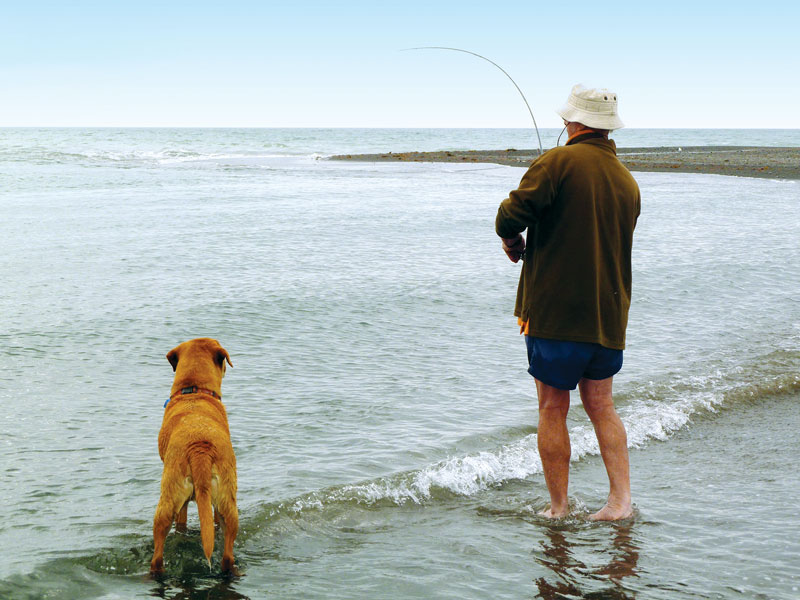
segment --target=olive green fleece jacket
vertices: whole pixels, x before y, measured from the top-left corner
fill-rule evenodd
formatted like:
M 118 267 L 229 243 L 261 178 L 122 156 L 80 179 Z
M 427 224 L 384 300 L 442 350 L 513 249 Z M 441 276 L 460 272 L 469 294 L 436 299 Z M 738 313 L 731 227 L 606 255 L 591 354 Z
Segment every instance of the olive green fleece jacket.
M 528 228 L 527 242 L 517 295 L 515 315 L 529 324 L 529 335 L 549 339 L 597 343 L 612 349 L 624 349 L 626 329 L 631 298 L 631 254 L 633 235 L 641 205 L 639 188 L 632 175 L 617 159 L 615 143 L 598 133 L 588 133 L 571 139 L 566 146 L 549 150 L 533 162 L 523 177 L 520 184 L 499 207 L 495 224 L 497 234 L 503 238 L 513 238 Z

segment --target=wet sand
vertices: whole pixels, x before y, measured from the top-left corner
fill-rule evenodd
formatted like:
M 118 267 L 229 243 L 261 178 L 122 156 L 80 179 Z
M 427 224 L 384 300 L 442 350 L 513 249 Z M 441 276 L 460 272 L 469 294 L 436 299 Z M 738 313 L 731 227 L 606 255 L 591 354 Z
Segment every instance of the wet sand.
M 618 156 L 630 171 L 700 173 L 778 179 L 800 179 L 800 147 L 697 146 L 693 147 L 618 148 Z M 533 149 L 512 149 L 502 150 L 460 150 L 425 152 L 408 152 L 373 154 L 354 154 L 331 156 L 331 160 L 344 160 L 378 162 L 419 162 L 492 163 L 514 166 L 526 167 L 538 156 L 538 151 Z

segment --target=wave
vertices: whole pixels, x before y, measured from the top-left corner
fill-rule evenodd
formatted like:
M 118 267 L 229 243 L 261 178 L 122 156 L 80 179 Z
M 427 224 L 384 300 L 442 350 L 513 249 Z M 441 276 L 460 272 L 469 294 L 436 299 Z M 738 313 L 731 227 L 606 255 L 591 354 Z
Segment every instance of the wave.
M 400 506 L 409 503 L 419 504 L 461 496 L 471 496 L 509 481 L 526 479 L 543 471 L 537 448 L 537 433 L 532 433 L 506 443 L 494 449 L 446 459 L 425 467 L 355 484 L 342 485 L 314 492 L 263 508 L 261 519 L 264 523 L 280 516 L 297 516 L 304 512 L 322 510 L 335 505 L 359 505 L 367 507 Z M 783 361 L 795 365 L 800 361 L 800 352 L 776 351 L 759 367 L 748 370 L 718 371 L 706 377 L 690 377 L 669 383 L 656 384 L 650 383 L 618 396 L 619 413 L 626 427 L 629 448 L 643 448 L 653 441 L 665 441 L 696 418 L 706 418 L 745 403 L 754 403 L 773 396 L 800 392 L 800 373 L 796 368 L 787 372 L 781 368 L 770 374 L 770 367 Z M 577 462 L 588 456 L 599 455 L 599 446 L 592 426 L 586 418 L 586 424 L 574 424 L 570 429 L 572 453 L 571 462 Z
M 449 458 L 421 468 L 356 483 L 334 486 L 281 501 L 242 506 L 237 560 L 246 567 L 249 549 L 262 546 L 264 534 L 272 536 L 288 529 L 310 527 L 322 534 L 341 512 L 397 508 L 406 505 L 446 504 L 515 481 L 528 479 L 540 473 L 542 468 L 537 449 L 536 432 L 500 444 L 494 449 Z M 627 428 L 629 448 L 643 448 L 652 441 L 666 441 L 694 419 L 710 418 L 743 405 L 756 404 L 775 397 L 800 393 L 800 351 L 776 350 L 752 367 L 716 371 L 704 377 L 690 376 L 660 383 L 649 382 L 618 396 L 619 412 Z M 152 537 L 143 534 L 120 536 L 118 546 L 83 556 L 68 556 L 56 559 L 38 570 L 68 572 L 82 567 L 93 573 L 139 576 L 147 572 L 152 551 Z M 189 534 L 168 536 L 168 553 L 172 558 L 167 566 L 169 575 L 214 580 L 199 549 L 199 530 L 190 529 Z M 571 425 L 572 463 L 600 452 L 589 421 Z M 38 585 L 35 572 L 27 576 L 16 576 L 0 583 L 0 590 L 13 589 L 17 592 Z M 506 435 L 520 435 L 520 429 L 507 430 Z M 142 520 L 143 531 L 148 528 Z
M 268 151 L 238 152 L 216 152 L 172 149 L 156 150 L 135 150 L 127 151 L 95 150 L 83 152 L 57 151 L 38 147 L 21 150 L 8 149 L 0 152 L 0 162 L 21 162 L 39 165 L 52 164 L 71 164 L 100 166 L 104 165 L 129 166 L 165 165 L 194 162 L 254 161 L 278 158 L 305 158 L 316 159 L 323 158 L 324 155 L 293 152 L 288 151 L 288 145 L 276 144 Z

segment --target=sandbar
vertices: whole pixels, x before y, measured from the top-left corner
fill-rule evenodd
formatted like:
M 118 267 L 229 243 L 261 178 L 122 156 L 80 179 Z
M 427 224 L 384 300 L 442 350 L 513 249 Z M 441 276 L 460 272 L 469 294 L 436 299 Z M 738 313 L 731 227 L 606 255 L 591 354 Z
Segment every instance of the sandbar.
M 685 147 L 664 147 L 618 148 L 617 152 L 620 160 L 630 171 L 692 173 L 707 173 L 719 175 L 800 180 L 800 147 L 707 146 L 689 146 Z M 509 148 L 505 150 L 447 150 L 428 152 L 393 152 L 373 154 L 352 154 L 331 156 L 330 160 L 340 160 L 378 162 L 442 162 L 465 163 L 490 163 L 513 166 L 526 167 L 538 156 L 538 150 Z

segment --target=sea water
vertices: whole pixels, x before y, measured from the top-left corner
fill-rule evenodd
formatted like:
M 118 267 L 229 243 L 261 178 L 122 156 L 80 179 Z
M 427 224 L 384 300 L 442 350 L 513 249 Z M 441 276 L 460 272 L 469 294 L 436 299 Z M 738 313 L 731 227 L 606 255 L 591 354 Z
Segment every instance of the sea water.
M 633 296 L 624 369 L 615 378 L 615 401 L 628 430 L 636 519 L 622 524 L 592 524 L 584 516 L 603 505 L 608 483 L 589 421 L 576 395 L 568 418 L 572 441 L 571 518 L 553 524 L 537 516 L 548 498 L 536 449 L 536 396 L 512 312 L 519 267 L 506 260 L 492 227 L 497 205 L 519 181 L 524 169 L 494 165 L 354 163 L 325 160 L 331 154 L 412 150 L 532 148 L 536 139 L 529 130 L 374 130 L 0 129 L 0 407 L 0 597 L 5 598 L 692 598 L 800 598 L 800 476 L 796 467 L 800 406 L 800 182 L 705 175 L 636 173 L 644 200 L 634 242 Z M 204 565 L 194 505 L 187 534 L 169 534 L 164 581 L 147 578 L 161 469 L 156 440 L 173 373 L 164 356 L 176 344 L 199 335 L 218 338 L 234 360 L 222 387 L 238 462 L 240 531 L 235 550 L 243 577 L 229 582 Z M 799 131 L 621 130 L 619 146 L 800 145 Z M 559 131 L 547 130 L 544 146 L 553 145 Z

